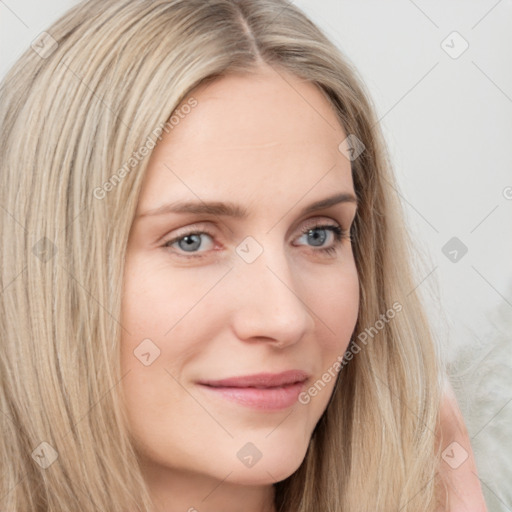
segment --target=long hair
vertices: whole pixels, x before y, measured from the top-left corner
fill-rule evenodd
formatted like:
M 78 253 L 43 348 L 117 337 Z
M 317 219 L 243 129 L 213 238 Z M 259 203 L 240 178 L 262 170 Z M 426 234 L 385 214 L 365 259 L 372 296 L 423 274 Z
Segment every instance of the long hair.
M 275 484 L 276 509 L 281 512 L 433 511 L 442 493 L 437 487 L 440 450 L 436 437 L 441 390 L 441 360 L 418 293 L 411 247 L 386 147 L 370 97 L 351 63 L 300 10 L 285 0 L 90 0 L 79 3 L 48 28 L 16 62 L 0 85 L 0 196 L 1 272 L 0 335 L 1 509 L 20 512 L 60 512 L 64 510 L 124 512 L 153 510 L 128 429 L 121 388 L 120 353 L 120 318 L 125 250 L 149 156 L 164 130 L 170 132 L 187 110 L 199 108 L 190 92 L 201 83 L 232 73 L 250 73 L 260 61 L 316 84 L 333 107 L 346 133 L 355 136 L 365 148 L 350 164 L 359 204 L 351 235 L 360 284 L 359 318 L 329 404 L 316 426 L 303 463 L 291 476 Z

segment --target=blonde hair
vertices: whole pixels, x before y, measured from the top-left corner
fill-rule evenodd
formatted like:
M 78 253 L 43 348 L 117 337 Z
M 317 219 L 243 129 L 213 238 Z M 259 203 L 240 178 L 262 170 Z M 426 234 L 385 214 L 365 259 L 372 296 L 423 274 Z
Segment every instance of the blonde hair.
M 315 428 L 306 456 L 296 473 L 275 485 L 278 512 L 434 511 L 439 497 L 437 487 L 440 455 L 436 437 L 441 390 L 441 362 L 416 288 L 410 247 L 390 162 L 370 98 L 352 65 L 300 10 L 283 0 L 89 0 L 74 6 L 42 35 L 42 43 L 26 51 L 3 79 L 0 96 L 0 169 L 1 241 L 1 308 L 0 393 L 1 423 L 0 458 L 4 463 L 0 486 L 0 506 L 3 510 L 45 512 L 66 510 L 124 512 L 153 510 L 128 430 L 120 383 L 120 318 L 125 248 L 149 156 L 134 157 L 134 152 L 171 126 L 168 121 L 199 83 L 231 73 L 250 73 L 261 61 L 316 84 L 330 101 L 346 133 L 356 135 L 366 149 L 351 163 L 359 207 L 351 235 L 360 282 L 360 312 L 350 349 L 354 357 L 343 363 L 329 405 Z M 398 303 L 401 310 L 377 329 L 376 322 Z M 362 345 L 363 331 L 373 335 Z

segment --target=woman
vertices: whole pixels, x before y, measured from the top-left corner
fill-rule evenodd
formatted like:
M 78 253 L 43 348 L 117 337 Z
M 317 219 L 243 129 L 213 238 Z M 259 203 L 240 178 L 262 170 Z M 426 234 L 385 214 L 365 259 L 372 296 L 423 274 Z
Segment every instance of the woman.
M 2 507 L 7 510 L 222 511 L 437 511 L 466 506 L 470 492 L 472 510 L 485 510 L 467 434 L 452 394 L 443 398 L 442 367 L 410 272 L 408 246 L 382 137 L 367 92 L 336 48 L 298 9 L 280 0 L 94 1 L 82 2 L 56 22 L 10 71 L 3 85 L 0 114 L 4 128 L 1 135 L 2 274 L 2 460 L 10 461 L 2 478 Z

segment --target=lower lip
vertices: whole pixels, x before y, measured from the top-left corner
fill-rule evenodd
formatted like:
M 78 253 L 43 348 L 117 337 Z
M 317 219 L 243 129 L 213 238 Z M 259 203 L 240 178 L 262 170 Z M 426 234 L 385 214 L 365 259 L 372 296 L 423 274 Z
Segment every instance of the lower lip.
M 215 387 L 204 385 L 200 386 L 217 395 L 245 406 L 263 410 L 279 410 L 291 407 L 297 400 L 300 393 L 304 386 L 304 382 L 300 382 L 286 386 L 270 388 L 255 388 Z

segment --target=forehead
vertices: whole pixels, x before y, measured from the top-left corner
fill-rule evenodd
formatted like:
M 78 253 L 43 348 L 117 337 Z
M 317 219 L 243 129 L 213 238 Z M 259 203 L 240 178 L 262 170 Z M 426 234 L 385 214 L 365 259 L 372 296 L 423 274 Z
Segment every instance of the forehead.
M 353 191 L 350 163 L 337 147 L 347 137 L 331 105 L 321 91 L 313 84 L 284 71 L 267 67 L 250 74 L 225 76 L 198 87 L 189 94 L 185 101 L 193 97 L 198 104 L 185 115 L 180 116 L 180 122 L 162 138 L 151 155 L 140 200 L 140 209 L 158 206 L 160 200 L 172 198 L 185 199 L 194 195 L 202 199 L 228 199 L 231 194 L 241 199 L 254 200 L 264 194 L 280 194 L 283 200 L 296 198 L 314 188 L 319 188 L 319 194 L 331 190 L 335 185 L 337 190 Z

